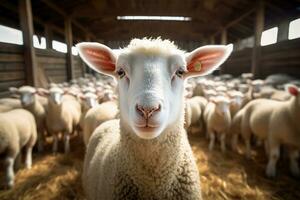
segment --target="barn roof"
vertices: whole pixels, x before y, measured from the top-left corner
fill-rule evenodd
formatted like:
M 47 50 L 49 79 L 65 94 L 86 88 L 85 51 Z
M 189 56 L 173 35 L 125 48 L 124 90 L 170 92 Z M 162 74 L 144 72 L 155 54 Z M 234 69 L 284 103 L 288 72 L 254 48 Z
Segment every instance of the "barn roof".
M 57 38 L 63 38 L 64 32 L 64 18 L 68 17 L 72 19 L 74 38 L 75 42 L 88 39 L 109 41 L 116 40 L 129 40 L 134 37 L 159 36 L 176 40 L 206 41 L 212 36 L 218 36 L 224 27 L 228 29 L 227 37 L 229 42 L 234 42 L 240 39 L 253 35 L 255 16 L 255 0 L 150 0 L 59 0 L 32 0 L 32 8 L 34 19 L 35 30 L 37 34 L 43 35 L 44 31 L 46 25 L 52 28 L 55 32 Z M 300 7 L 300 2 L 296 0 L 290 0 L 286 1 L 278 0 L 266 0 L 265 19 L 265 27 L 271 27 L 278 24 L 283 20 L 292 19 L 299 17 Z M 14 27 L 19 27 L 18 6 L 18 0 L 11 0 L 9 1 L 1 1 L 0 6 L 0 24 L 2 24 Z M 122 16 L 125 15 L 179 16 L 191 17 L 191 21 L 185 21 L 181 22 L 175 21 L 125 21 L 117 20 L 117 16 Z

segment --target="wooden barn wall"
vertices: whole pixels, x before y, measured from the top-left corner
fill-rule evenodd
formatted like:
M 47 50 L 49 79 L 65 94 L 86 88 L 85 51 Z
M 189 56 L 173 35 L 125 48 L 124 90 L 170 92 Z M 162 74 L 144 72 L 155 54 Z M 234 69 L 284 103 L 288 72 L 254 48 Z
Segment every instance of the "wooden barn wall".
M 62 53 L 52 50 L 45 50 L 37 49 L 36 51 L 38 66 L 43 68 L 45 72 L 49 82 L 51 82 L 58 83 L 67 81 L 66 59 L 66 54 Z M 83 74 L 83 64 L 79 56 L 73 56 L 74 62 L 74 74 L 75 78 L 81 77 Z
M 0 43 L 0 97 L 8 96 L 9 93 L 8 90 L 9 87 L 19 87 L 26 84 L 24 57 L 23 54 L 23 46 L 21 45 L 10 44 L 4 43 Z M 49 81 L 57 83 L 67 81 L 66 72 L 66 54 L 50 50 L 36 49 L 36 53 L 37 61 L 39 69 L 42 69 L 45 73 L 45 78 Z M 74 56 L 74 74 L 75 78 L 81 77 L 83 74 L 83 63 L 79 56 Z
M 85 69 L 84 71 L 85 66 L 83 62 L 79 56 L 73 56 L 74 62 L 74 74 L 75 78 L 82 77 L 84 73 Z
M 235 76 L 237 76 L 243 73 L 246 73 L 251 71 L 251 58 L 252 50 L 251 48 L 247 48 L 239 51 L 235 51 L 231 54 L 229 58 L 221 67 L 221 69 L 222 73 L 226 73 L 231 74 Z
M 45 70 L 44 71 L 49 82 L 51 82 L 58 83 L 67 81 L 66 68 L 66 55 L 62 53 L 57 52 L 53 50 L 45 50 L 37 49 L 36 51 L 38 67 L 40 67 Z
M 262 47 L 261 56 L 261 60 L 259 68 L 260 77 L 263 78 L 271 74 L 280 73 L 285 73 L 291 75 L 295 77 L 300 78 L 300 39 L 295 39 L 293 40 L 288 40 L 280 42 L 275 44 Z M 236 76 L 242 73 L 251 71 L 251 65 L 252 49 L 249 48 L 238 51 L 234 51 L 230 57 L 222 66 L 222 73 L 226 73 L 231 74 Z
M 8 95 L 9 94 L 8 89 L 10 87 L 18 87 L 24 84 L 25 84 L 25 76 L 24 67 L 23 46 L 19 45 L 8 44 L 4 43 L 0 43 L 0 97 L 3 97 Z
M 284 41 L 277 44 L 267 46 L 262 48 L 261 67 L 260 71 L 263 78 L 270 74 L 275 73 L 286 73 L 296 77 L 300 78 L 300 39 L 296 39 L 294 40 Z

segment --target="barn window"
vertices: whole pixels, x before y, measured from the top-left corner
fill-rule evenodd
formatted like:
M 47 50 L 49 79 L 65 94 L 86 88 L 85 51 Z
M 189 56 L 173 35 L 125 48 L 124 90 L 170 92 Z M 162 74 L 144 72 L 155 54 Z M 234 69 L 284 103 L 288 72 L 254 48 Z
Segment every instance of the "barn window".
M 54 40 L 52 42 L 53 49 L 60 52 L 65 53 L 67 53 L 67 45 L 64 43 Z
M 261 46 L 264 46 L 276 43 L 277 42 L 278 28 L 279 27 L 276 27 L 266 30 L 262 33 L 261 40 Z
M 45 37 L 41 37 L 40 41 L 42 42 L 39 42 L 39 40 L 37 36 L 35 34 L 33 37 L 33 44 L 35 48 L 44 49 L 46 49 L 46 41 Z
M 19 30 L 12 28 L 6 26 L 0 25 L 0 42 L 9 43 L 13 44 L 22 45 L 23 43 L 22 32 Z
M 77 57 L 78 53 L 77 48 L 73 46 L 72 49 L 72 55 L 76 55 Z
M 289 32 L 288 39 L 290 40 L 295 39 L 300 37 L 300 18 L 297 19 L 292 21 L 291 21 L 289 25 Z

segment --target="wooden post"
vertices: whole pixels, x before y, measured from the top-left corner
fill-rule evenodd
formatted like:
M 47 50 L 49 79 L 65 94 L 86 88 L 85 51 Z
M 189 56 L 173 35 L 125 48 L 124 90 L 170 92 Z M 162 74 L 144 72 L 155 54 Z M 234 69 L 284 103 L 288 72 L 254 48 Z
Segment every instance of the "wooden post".
M 260 65 L 261 49 L 260 40 L 261 42 L 261 36 L 264 29 L 264 1 L 262 0 L 257 0 L 256 3 L 256 17 L 255 24 L 254 41 L 254 45 L 252 55 L 252 62 L 251 71 L 253 74 L 255 78 L 259 78 L 261 75 Z
M 226 45 L 227 43 L 227 30 L 225 29 L 223 29 L 221 33 L 221 43 L 222 45 Z M 222 74 L 226 73 L 226 64 L 222 64 L 224 65 L 221 65 L 220 70 L 220 74 Z
M 53 37 L 53 35 L 51 27 L 48 25 L 46 25 L 44 29 L 45 31 L 46 45 L 46 49 L 53 49 L 52 43 Z
M 88 74 L 92 74 L 93 70 L 86 64 L 84 63 L 86 62 L 83 62 L 84 68 L 85 69 L 84 72 Z M 86 34 L 85 38 L 85 42 L 91 42 L 91 38 L 89 34 Z
M 37 86 L 37 67 L 35 51 L 33 44 L 34 27 L 33 26 L 32 15 L 31 0 L 19 0 L 19 13 L 21 29 L 23 34 L 24 52 L 25 71 L 26 79 L 26 84 L 34 86 Z
M 65 39 L 67 47 L 66 61 L 67 71 L 67 80 L 69 81 L 74 78 L 73 60 L 72 51 L 73 42 L 72 31 L 72 25 L 71 18 L 67 17 L 69 18 L 65 18 Z
M 279 42 L 283 41 L 288 40 L 289 24 L 289 22 L 287 21 L 283 21 L 285 22 L 280 23 L 278 27 L 278 34 L 277 41 Z
M 226 45 L 227 43 L 227 30 L 225 29 L 223 29 L 221 33 L 221 43 L 222 45 Z
M 215 37 L 211 36 L 210 38 L 210 42 L 211 44 L 215 44 Z

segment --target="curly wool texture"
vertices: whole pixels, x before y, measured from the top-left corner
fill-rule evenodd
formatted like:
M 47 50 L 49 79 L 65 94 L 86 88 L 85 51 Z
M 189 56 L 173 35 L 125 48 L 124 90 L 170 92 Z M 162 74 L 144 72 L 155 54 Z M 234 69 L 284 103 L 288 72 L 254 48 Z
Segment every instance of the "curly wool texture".
M 165 130 L 158 138 L 151 140 L 144 140 L 137 137 L 134 133 L 128 132 L 119 120 L 112 120 L 104 123 L 97 128 L 90 139 L 84 164 L 83 177 L 83 183 L 88 199 L 157 199 L 202 199 L 201 196 L 199 174 L 186 133 L 180 123 L 174 125 Z

